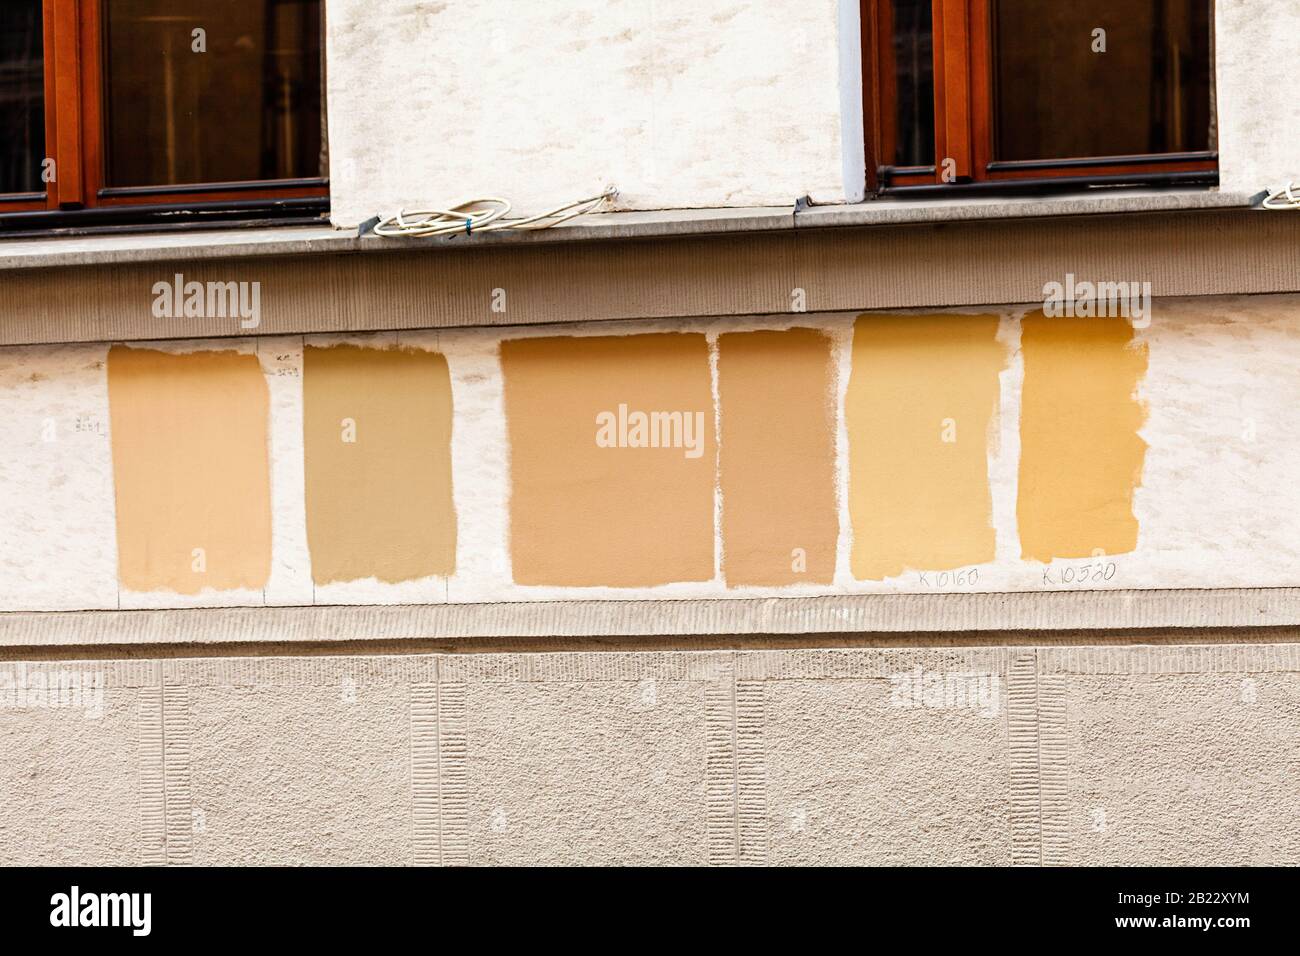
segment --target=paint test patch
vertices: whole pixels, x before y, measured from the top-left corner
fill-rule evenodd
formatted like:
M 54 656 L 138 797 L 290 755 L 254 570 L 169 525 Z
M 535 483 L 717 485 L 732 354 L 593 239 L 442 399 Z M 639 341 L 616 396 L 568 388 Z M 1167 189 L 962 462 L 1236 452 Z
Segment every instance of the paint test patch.
M 862 315 L 855 321 L 851 373 L 845 403 L 850 450 L 849 508 L 853 531 L 852 570 L 857 579 L 878 580 L 912 570 L 944 570 L 992 561 L 996 555 L 988 470 L 989 441 L 1000 397 L 999 374 L 1008 360 L 1005 347 L 997 340 L 998 316 L 939 314 L 934 315 Z
M 799 583 L 830 583 L 834 576 L 838 530 L 836 498 L 835 413 L 831 338 L 810 328 L 789 330 L 730 333 L 719 336 L 720 449 L 723 539 L 723 573 L 728 585 L 778 586 Z
M 373 578 L 390 583 L 453 574 L 456 554 L 456 520 L 452 491 L 451 444 L 453 409 L 449 371 L 445 356 L 432 352 L 404 349 L 380 349 L 343 345 L 304 348 L 303 409 L 307 530 L 313 579 L 318 584 Z
M 503 341 L 501 355 L 511 461 L 510 546 L 515 583 L 529 585 L 637 587 L 714 578 L 714 496 L 716 449 L 708 344 L 703 334 L 664 333 L 623 336 L 535 338 Z
M 227 351 L 175 354 L 113 345 L 107 360 L 120 584 L 135 591 L 167 590 L 190 595 L 205 589 L 263 588 L 268 580 L 271 555 L 270 482 L 268 452 L 268 387 L 256 355 Z
M 1138 433 L 1145 420 L 1145 410 L 1136 395 L 1148 365 L 1147 344 L 1136 342 L 1131 324 L 1122 317 L 1092 318 L 1045 317 L 1040 310 L 1023 319 L 1021 344 L 1025 369 L 1020 423 L 1021 447 L 1017 517 L 1023 558 L 1044 561 L 1130 552 L 1137 546 L 1138 523 L 1133 511 L 1133 494 L 1140 482 L 1147 445 Z

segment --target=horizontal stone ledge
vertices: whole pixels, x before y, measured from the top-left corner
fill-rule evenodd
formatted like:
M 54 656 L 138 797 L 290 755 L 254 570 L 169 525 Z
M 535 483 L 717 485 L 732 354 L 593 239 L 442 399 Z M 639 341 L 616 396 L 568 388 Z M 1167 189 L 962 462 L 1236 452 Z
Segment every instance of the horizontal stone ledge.
M 1148 281 L 1152 297 L 1176 297 L 1300 292 L 1300 217 L 1251 211 L 1191 210 L 1178 212 L 901 225 L 887 227 L 806 229 L 621 242 L 514 245 L 497 249 L 464 245 L 441 256 L 404 248 L 391 254 L 207 259 L 178 264 L 140 262 L 56 270 L 15 270 L 5 275 L 5 296 L 0 301 L 0 346 L 540 325 L 561 323 L 762 316 L 925 308 L 959 308 L 1042 302 L 1047 284 L 1074 275 L 1096 280 Z M 256 314 L 177 317 L 158 307 L 158 285 L 212 288 L 242 283 L 258 291 Z
M 897 594 L 787 598 L 671 600 L 587 600 L 426 605 L 215 608 L 113 611 L 19 612 L 0 613 L 0 647 L 302 643 L 483 638 L 608 637 L 1009 631 L 1124 630 L 1155 628 L 1250 628 L 1300 625 L 1300 588 L 1204 590 L 1139 590 L 921 595 Z
M 360 235 L 357 227 L 295 226 L 53 238 L 38 236 L 0 241 L 0 270 L 275 256 L 323 255 L 411 250 L 435 251 L 460 248 L 680 237 L 774 231 L 799 228 L 861 227 L 924 223 L 1250 208 L 1259 197 L 1247 193 L 1190 188 L 1163 190 L 1102 189 L 1057 196 L 975 196 L 935 199 L 884 199 L 853 204 L 618 211 L 588 215 L 545 230 L 490 232 L 471 237 L 455 236 L 413 240 L 393 240 Z

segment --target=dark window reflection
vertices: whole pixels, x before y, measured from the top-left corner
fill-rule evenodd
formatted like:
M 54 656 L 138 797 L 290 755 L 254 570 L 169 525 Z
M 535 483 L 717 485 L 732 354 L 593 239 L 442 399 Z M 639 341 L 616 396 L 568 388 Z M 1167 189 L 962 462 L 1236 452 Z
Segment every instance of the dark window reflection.
M 895 0 L 887 5 L 886 15 L 891 17 L 892 42 L 886 46 L 883 74 L 885 104 L 894 103 L 893 115 L 885 117 L 886 122 L 893 121 L 892 150 L 886 142 L 885 160 L 899 166 L 928 166 L 934 164 L 934 102 L 931 0 Z
M 44 88 L 42 10 L 40 0 L 0 0 L 0 193 L 42 192 L 45 188 L 41 175 L 44 155 Z
M 993 0 L 996 160 L 1049 159 L 1206 150 L 1211 147 L 1211 5 L 1209 0 L 1090 0 L 1084 3 L 1055 0 Z M 1105 52 L 1093 51 L 1103 38 L 1093 31 L 1104 30 Z
M 321 13 L 319 0 L 105 0 L 105 103 L 107 184 L 111 186 L 165 185 L 313 177 L 321 175 Z

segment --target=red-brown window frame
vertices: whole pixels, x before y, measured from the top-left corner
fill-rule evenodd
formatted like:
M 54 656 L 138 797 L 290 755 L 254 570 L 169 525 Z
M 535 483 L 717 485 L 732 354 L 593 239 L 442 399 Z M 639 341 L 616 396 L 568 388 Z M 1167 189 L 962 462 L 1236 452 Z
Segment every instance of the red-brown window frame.
M 43 193 L 0 194 L 0 213 L 161 206 L 183 209 L 200 204 L 215 206 L 261 200 L 303 199 L 329 196 L 327 177 L 297 179 L 128 187 L 110 187 L 105 184 L 102 0 L 43 0 L 43 38 L 45 69 L 45 158 L 54 160 L 55 176 Z
M 1212 151 L 1046 160 L 994 161 L 993 156 L 993 46 L 991 0 L 932 0 L 935 149 L 935 166 L 896 167 L 886 160 L 894 155 L 893 117 L 896 106 L 892 61 L 892 5 L 889 0 L 861 0 L 864 125 L 867 187 L 872 193 L 907 187 L 942 187 L 958 191 L 970 183 L 1016 185 L 1156 180 L 1174 174 L 1189 174 L 1187 178 L 1208 177 L 1218 170 L 1217 152 Z M 943 181 L 943 159 L 953 159 L 956 182 Z

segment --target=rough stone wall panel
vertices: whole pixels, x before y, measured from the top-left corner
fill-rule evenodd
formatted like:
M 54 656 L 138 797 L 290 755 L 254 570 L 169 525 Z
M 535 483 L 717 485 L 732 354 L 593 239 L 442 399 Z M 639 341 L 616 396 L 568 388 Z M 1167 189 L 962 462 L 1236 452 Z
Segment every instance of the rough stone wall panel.
M 111 669 L 97 662 L 0 664 L 0 806 L 0 865 L 134 865 L 155 859 L 163 846 L 161 803 L 161 707 L 150 707 L 137 688 L 101 684 L 104 695 L 80 700 L 58 690 L 60 680 L 76 675 L 111 682 Z M 31 697 L 15 695 L 15 686 L 33 689 Z M 151 724 L 152 730 L 141 733 L 141 723 Z
M 99 672 L 105 685 L 102 708 L 51 706 L 51 696 L 5 697 L 0 712 L 0 861 L 16 863 L 380 863 L 446 865 L 514 863 L 1066 865 L 1164 863 L 1300 864 L 1294 779 L 1300 774 L 1300 644 L 814 648 L 781 650 L 495 653 L 4 662 L 9 684 L 48 685 L 49 674 Z

